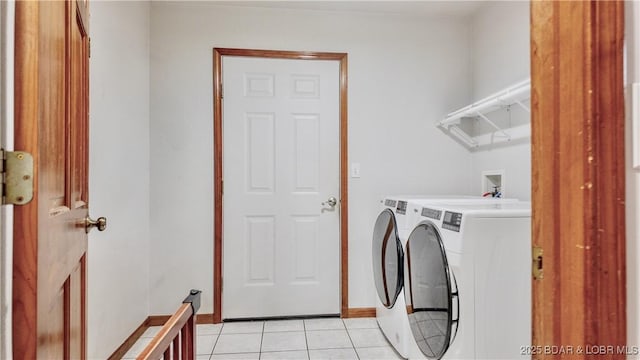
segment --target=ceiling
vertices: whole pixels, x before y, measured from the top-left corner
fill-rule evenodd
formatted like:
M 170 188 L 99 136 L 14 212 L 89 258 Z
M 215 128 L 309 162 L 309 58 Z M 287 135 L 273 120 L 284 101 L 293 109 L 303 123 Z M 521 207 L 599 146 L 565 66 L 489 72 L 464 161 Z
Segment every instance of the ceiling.
M 296 9 L 330 11 L 347 11 L 373 13 L 381 13 L 427 17 L 465 17 L 471 15 L 488 1 L 429 1 L 425 0 L 419 1 L 368 1 L 364 0 L 348 1 L 311 1 L 297 0 L 281 1 L 263 0 L 253 1 L 231 0 L 229 1 L 213 1 L 217 4 L 229 6 L 262 7 L 266 8 L 289 9 Z

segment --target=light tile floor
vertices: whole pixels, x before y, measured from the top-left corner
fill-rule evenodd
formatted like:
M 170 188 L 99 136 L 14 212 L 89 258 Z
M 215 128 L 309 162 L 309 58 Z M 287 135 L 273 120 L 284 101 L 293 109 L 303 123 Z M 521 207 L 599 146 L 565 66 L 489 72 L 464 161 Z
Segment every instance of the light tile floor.
M 209 325 L 197 325 L 197 360 L 235 359 L 252 360 L 266 359 L 277 360 L 330 360 L 352 359 L 369 360 L 384 360 L 401 359 L 388 342 L 380 330 L 375 318 L 358 318 L 350 319 L 328 318 L 316 319 L 237 322 Z M 150 327 L 122 359 L 134 359 L 151 340 L 161 327 Z

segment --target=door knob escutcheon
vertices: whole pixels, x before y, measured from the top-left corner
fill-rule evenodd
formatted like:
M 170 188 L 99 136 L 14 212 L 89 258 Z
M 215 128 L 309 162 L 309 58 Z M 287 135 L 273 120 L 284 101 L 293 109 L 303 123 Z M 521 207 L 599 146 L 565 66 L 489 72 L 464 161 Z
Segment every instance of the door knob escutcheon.
M 86 233 L 89 233 L 91 229 L 95 227 L 96 228 L 100 231 L 104 231 L 106 229 L 107 225 L 107 219 L 104 217 L 100 217 L 96 220 L 91 219 L 88 215 L 85 219 L 85 229 Z

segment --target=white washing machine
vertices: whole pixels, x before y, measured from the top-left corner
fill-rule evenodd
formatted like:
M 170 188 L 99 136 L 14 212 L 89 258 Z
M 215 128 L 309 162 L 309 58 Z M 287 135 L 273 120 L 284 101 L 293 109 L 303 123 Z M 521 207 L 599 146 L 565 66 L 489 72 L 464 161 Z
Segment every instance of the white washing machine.
M 467 204 L 476 203 L 486 204 L 518 202 L 514 199 L 499 199 L 468 196 L 442 195 L 433 196 L 423 195 L 400 195 L 398 196 L 388 196 L 383 200 L 382 209 L 375 223 L 372 242 L 374 278 L 377 292 L 376 313 L 377 321 L 381 329 L 389 341 L 400 355 L 407 358 L 412 351 L 412 337 L 406 312 L 406 305 L 403 291 L 404 277 L 404 248 L 411 230 L 420 219 L 415 213 L 417 206 L 411 204 L 417 203 L 421 205 L 447 203 Z
M 521 344 L 529 344 L 531 337 L 530 237 L 531 225 L 530 202 L 514 203 L 474 204 L 416 204 L 418 223 L 408 238 L 405 253 L 405 308 L 412 343 L 408 346 L 410 359 L 507 359 L 528 358 L 520 354 Z

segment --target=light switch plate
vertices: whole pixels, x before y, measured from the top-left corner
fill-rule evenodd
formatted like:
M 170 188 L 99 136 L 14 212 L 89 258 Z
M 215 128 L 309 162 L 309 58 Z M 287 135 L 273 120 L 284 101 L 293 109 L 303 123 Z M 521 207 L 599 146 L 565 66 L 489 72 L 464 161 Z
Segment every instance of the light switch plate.
M 351 177 L 354 178 L 360 178 L 360 163 L 352 163 L 351 166 Z

